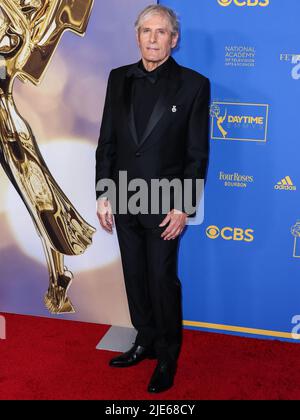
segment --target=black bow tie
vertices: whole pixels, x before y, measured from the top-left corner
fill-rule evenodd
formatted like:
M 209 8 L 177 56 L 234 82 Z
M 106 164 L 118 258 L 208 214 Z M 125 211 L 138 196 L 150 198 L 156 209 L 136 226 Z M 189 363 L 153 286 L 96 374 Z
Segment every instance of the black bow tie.
M 131 71 L 130 75 L 134 77 L 135 78 L 145 78 L 151 82 L 152 84 L 156 83 L 157 79 L 157 72 L 153 73 L 154 72 L 148 72 L 138 67 L 136 67 Z

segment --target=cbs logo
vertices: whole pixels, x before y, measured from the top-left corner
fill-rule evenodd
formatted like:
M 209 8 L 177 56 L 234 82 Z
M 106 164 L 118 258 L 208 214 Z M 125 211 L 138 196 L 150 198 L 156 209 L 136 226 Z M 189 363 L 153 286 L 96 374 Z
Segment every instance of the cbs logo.
M 253 7 L 258 6 L 265 7 L 269 5 L 270 1 L 271 0 L 218 0 L 218 3 L 222 6 L 226 7 L 231 5 L 233 3 L 237 6 L 242 7 L 246 6 Z
M 254 239 L 254 235 L 253 237 L 254 230 L 250 229 L 246 229 L 246 230 L 239 228 L 223 227 L 225 228 L 220 229 L 216 226 L 212 225 L 206 229 L 206 235 L 211 239 L 216 239 L 221 236 L 223 239 L 228 241 L 230 240 L 237 241 L 252 242 Z

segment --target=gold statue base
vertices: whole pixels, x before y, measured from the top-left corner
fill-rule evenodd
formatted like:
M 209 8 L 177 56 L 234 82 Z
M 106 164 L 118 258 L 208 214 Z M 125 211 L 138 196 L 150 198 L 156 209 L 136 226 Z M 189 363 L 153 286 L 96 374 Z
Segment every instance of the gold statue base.
M 67 298 L 62 307 L 59 307 L 55 304 L 53 302 L 51 298 L 47 293 L 44 298 L 44 302 L 47 309 L 52 315 L 69 314 L 75 313 L 75 310 L 69 298 Z
M 56 280 L 51 279 L 49 288 L 47 293 L 44 298 L 44 302 L 47 308 L 51 314 L 58 314 L 75 313 L 75 310 L 72 304 L 70 299 L 67 294 L 73 280 L 73 273 L 68 270 L 67 267 L 64 267 L 64 274 L 58 275 Z

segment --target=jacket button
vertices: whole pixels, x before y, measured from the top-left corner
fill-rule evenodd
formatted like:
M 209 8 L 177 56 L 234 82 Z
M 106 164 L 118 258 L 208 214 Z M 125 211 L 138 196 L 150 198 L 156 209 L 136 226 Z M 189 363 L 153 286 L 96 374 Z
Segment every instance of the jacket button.
M 135 156 L 138 157 L 142 156 L 141 155 L 141 153 L 140 152 L 136 152 Z

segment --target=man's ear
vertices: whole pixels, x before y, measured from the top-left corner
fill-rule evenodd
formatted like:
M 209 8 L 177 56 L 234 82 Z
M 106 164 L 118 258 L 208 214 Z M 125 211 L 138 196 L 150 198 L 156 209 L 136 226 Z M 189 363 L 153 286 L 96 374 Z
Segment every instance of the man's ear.
M 136 32 L 136 39 L 138 46 L 140 45 L 139 38 L 139 29 L 137 29 Z
M 179 35 L 178 33 L 172 36 L 171 46 L 173 50 L 177 45 L 179 39 Z

